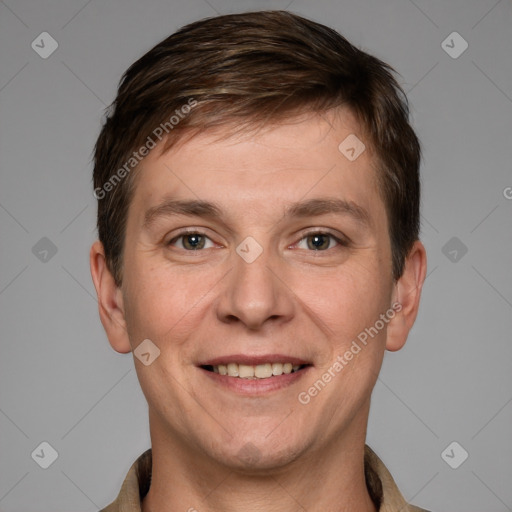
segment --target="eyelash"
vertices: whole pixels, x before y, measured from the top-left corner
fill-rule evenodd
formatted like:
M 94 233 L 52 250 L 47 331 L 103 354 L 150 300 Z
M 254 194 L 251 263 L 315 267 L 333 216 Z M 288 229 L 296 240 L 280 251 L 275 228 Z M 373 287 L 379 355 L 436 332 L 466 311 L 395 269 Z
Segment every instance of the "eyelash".
M 339 244 L 336 246 L 328 249 L 315 251 L 316 250 L 311 250 L 308 252 L 326 252 L 330 250 L 335 249 L 338 247 L 347 247 L 349 244 L 348 240 L 338 237 L 332 233 L 328 231 L 317 230 L 315 231 L 310 231 L 303 234 L 298 242 L 294 245 L 298 244 L 310 236 L 319 235 L 323 235 L 328 236 L 335 240 Z M 210 239 L 205 233 L 197 230 L 187 230 L 180 233 L 168 242 L 165 245 L 170 246 L 179 239 L 189 235 L 198 235 Z M 180 249 L 187 252 L 196 252 L 196 250 Z

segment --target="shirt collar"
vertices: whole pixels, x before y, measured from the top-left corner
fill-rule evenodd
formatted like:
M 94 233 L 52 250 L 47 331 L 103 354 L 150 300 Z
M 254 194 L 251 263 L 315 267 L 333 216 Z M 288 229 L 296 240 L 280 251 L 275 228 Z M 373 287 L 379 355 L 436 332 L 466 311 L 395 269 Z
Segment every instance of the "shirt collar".
M 390 473 L 380 459 L 369 446 L 365 444 L 365 477 L 369 493 L 379 512 L 429 512 L 407 503 L 400 492 Z M 141 512 L 141 501 L 149 490 L 151 481 L 152 459 L 152 452 L 149 448 L 133 463 L 123 483 L 116 500 L 99 512 Z

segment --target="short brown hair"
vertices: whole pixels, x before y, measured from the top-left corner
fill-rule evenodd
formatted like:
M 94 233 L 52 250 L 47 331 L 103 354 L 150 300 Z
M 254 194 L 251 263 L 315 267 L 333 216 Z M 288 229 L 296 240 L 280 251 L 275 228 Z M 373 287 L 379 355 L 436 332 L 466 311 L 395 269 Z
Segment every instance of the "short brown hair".
M 323 25 L 285 11 L 263 11 L 219 16 L 198 21 L 184 27 L 158 44 L 129 67 L 121 79 L 116 99 L 109 108 L 95 147 L 94 158 L 94 184 L 98 205 L 97 227 L 100 240 L 103 244 L 108 266 L 118 286 L 122 283 L 122 258 L 128 209 L 134 190 L 134 176 L 125 163 L 137 164 L 134 153 L 151 139 L 156 127 L 165 127 L 164 151 L 168 149 L 186 133 L 190 135 L 217 126 L 245 127 L 274 122 L 302 112 L 322 112 L 344 105 L 354 113 L 376 158 L 379 186 L 388 216 L 393 278 L 398 279 L 402 273 L 406 256 L 419 235 L 420 182 L 419 178 L 420 144 L 410 124 L 407 100 L 389 65 L 355 47 L 337 32 Z

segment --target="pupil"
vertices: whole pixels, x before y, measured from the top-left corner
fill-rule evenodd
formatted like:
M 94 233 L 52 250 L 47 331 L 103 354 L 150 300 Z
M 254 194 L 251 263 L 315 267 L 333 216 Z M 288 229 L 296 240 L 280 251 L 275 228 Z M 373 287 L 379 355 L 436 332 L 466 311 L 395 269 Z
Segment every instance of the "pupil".
M 201 246 L 201 235 L 193 234 L 191 235 L 187 235 L 186 238 L 186 244 L 190 246 L 191 248 L 196 249 L 200 246 Z
M 325 245 L 325 235 L 313 235 L 313 238 L 312 243 L 315 248 L 317 248 L 317 249 L 322 247 L 322 245 Z

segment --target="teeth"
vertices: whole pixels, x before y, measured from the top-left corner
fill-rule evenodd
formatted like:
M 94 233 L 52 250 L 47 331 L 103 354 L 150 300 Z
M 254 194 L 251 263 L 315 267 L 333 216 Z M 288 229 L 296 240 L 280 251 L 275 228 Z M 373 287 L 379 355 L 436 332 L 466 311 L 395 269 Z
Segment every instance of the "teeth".
M 275 376 L 281 375 L 283 372 L 283 364 L 279 363 L 276 363 L 272 364 L 272 374 Z
M 254 376 L 258 378 L 267 378 L 272 376 L 272 365 L 270 364 L 264 364 L 260 365 L 256 365 L 254 372 Z
M 238 377 L 239 375 L 239 365 L 234 363 L 231 363 L 227 365 L 227 374 L 232 377 Z
M 255 373 L 255 369 L 254 366 L 243 365 L 241 364 L 237 366 L 239 366 L 239 377 L 242 378 L 250 378 L 254 377 Z
M 235 377 L 249 379 L 263 379 L 299 371 L 301 365 L 292 365 L 292 363 L 267 363 L 254 366 L 234 363 L 230 363 L 226 365 L 221 364 L 213 367 L 213 371 L 221 375 L 226 375 L 231 377 Z

